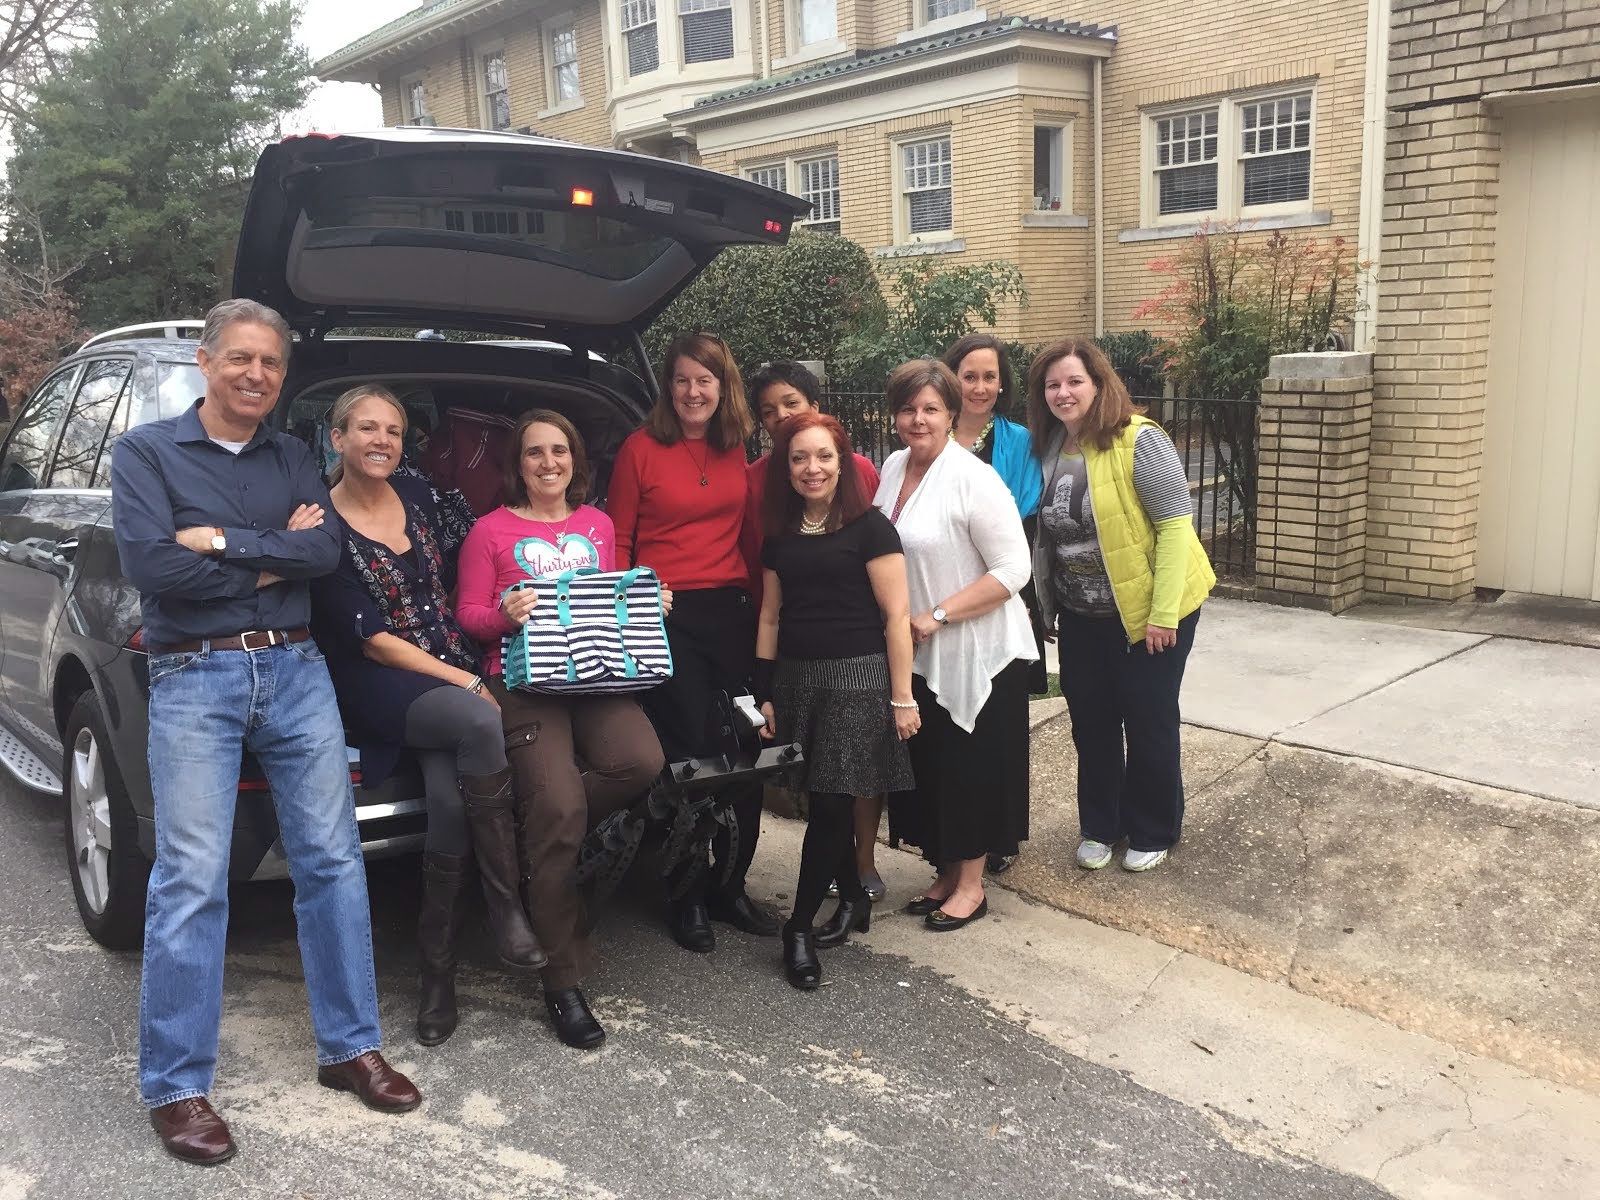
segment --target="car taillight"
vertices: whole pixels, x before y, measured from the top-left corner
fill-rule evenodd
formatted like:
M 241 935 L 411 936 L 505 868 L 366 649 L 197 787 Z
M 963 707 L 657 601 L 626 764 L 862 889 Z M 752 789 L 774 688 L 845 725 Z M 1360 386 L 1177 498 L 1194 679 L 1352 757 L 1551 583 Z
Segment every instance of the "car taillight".
M 126 648 L 132 651 L 141 653 L 145 652 L 145 644 L 142 626 L 134 631 L 132 635 L 125 644 Z

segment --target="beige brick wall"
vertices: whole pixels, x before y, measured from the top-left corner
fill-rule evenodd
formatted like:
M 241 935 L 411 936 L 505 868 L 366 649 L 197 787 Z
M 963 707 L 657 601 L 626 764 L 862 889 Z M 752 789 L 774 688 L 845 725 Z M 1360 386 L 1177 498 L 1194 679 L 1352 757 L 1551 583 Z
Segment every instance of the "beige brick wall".
M 1591 0 L 1396 0 L 1391 42 L 1390 103 L 1367 551 L 1367 590 L 1386 599 L 1453 599 L 1470 593 L 1474 580 L 1500 161 L 1499 121 L 1482 97 L 1494 92 L 1600 80 L 1600 7 Z

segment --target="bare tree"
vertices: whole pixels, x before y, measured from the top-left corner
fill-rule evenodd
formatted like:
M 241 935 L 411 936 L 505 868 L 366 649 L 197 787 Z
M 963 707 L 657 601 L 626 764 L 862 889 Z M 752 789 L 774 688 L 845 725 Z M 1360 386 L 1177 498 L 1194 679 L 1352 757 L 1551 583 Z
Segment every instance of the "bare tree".
M 25 118 L 26 98 L 33 84 L 53 70 L 60 56 L 83 36 L 86 21 L 91 5 L 90 0 L 8 0 L 0 5 L 0 125 Z

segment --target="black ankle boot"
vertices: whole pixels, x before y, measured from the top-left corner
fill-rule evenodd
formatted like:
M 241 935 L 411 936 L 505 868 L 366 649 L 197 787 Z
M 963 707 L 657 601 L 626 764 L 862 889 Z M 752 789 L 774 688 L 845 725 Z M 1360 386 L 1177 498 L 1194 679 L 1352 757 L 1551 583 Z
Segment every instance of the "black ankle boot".
M 784 964 L 786 977 L 791 986 L 801 990 L 815 990 L 821 982 L 821 966 L 816 954 L 816 945 L 813 933 L 807 929 L 792 929 L 786 926 L 782 935 L 784 950 Z
M 850 932 L 868 932 L 870 928 L 872 909 L 871 901 L 863 896 L 854 900 L 842 900 L 832 917 L 815 931 L 815 944 L 819 947 L 833 947 L 847 942 Z
M 518 859 L 511 772 L 509 768 L 489 775 L 461 777 L 461 787 L 496 953 L 505 964 L 520 969 L 535 969 L 545 966 L 549 960 L 533 931 L 519 895 L 520 869 Z
M 568 1046 L 579 1049 L 597 1048 L 605 1039 L 605 1032 L 588 1007 L 585 997 L 578 987 L 546 991 L 544 997 L 545 1006 L 560 1040 Z
M 424 885 L 418 928 L 420 982 L 416 1032 L 418 1041 L 427 1047 L 441 1044 L 451 1036 L 459 1023 L 455 990 L 456 952 L 465 911 L 464 896 L 465 860 L 457 856 L 429 853 L 424 856 Z

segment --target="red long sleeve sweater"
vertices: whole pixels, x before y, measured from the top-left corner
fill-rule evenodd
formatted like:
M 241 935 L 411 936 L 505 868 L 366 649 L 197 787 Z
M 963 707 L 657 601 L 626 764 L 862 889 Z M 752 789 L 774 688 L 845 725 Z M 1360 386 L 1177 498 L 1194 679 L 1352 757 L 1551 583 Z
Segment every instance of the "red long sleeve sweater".
M 620 567 L 643 565 L 653 568 L 665 587 L 678 591 L 734 586 L 748 588 L 751 584 L 740 544 L 747 490 L 743 447 L 716 452 L 704 439 L 663 445 L 642 428 L 628 437 L 617 454 L 607 495 L 606 510 L 616 528 L 616 559 Z M 701 486 L 702 467 L 707 484 Z

